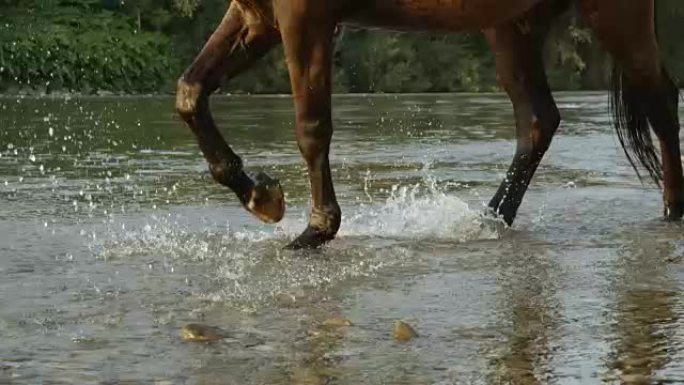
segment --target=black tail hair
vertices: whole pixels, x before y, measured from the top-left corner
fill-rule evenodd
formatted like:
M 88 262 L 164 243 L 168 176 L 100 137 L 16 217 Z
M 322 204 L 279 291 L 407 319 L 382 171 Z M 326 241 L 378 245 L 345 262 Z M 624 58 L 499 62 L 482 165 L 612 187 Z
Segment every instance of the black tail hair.
M 643 181 L 637 162 L 645 169 L 653 180 L 659 187 L 662 180 L 660 161 L 653 143 L 647 116 L 640 100 L 646 95 L 639 95 L 638 90 L 623 87 L 625 78 L 622 69 L 619 65 L 614 64 L 612 78 L 612 91 L 610 101 L 610 108 L 613 114 L 615 126 L 620 143 L 630 163 L 636 172 L 639 179 Z

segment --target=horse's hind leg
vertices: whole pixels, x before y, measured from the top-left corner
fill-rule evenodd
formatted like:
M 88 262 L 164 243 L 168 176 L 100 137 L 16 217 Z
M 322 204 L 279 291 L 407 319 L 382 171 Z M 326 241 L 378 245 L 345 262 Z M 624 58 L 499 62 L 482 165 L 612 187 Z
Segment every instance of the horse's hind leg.
M 537 168 L 550 144 L 560 122 L 560 116 L 547 82 L 542 57 L 542 48 L 552 18 L 557 12 L 551 9 L 540 8 L 534 11 L 521 21 L 508 23 L 484 32 L 496 57 L 497 74 L 500 83 L 512 101 L 516 123 L 517 146 L 515 156 L 503 182 L 489 204 L 490 208 L 508 224 L 512 224 L 524 195 Z
M 284 214 L 284 201 L 282 191 L 278 182 L 261 173 L 253 179 L 244 172 L 241 158 L 233 152 L 217 128 L 209 111 L 209 96 L 219 87 L 221 78 L 231 79 L 248 68 L 267 51 L 279 42 L 279 34 L 254 11 L 240 6 L 238 2 L 233 1 L 225 16 L 200 53 L 178 81 L 176 107 L 180 115 L 196 136 L 201 150 L 208 163 L 211 174 L 216 181 L 232 189 L 244 206 L 257 217 L 267 222 L 278 222 Z
M 312 194 L 312 207 L 308 226 L 302 234 L 289 245 L 290 248 L 315 248 L 334 238 L 340 226 L 341 212 L 335 196 L 329 161 L 330 144 L 333 131 L 331 113 L 331 72 L 335 24 L 329 2 L 317 0 L 302 0 L 293 5 L 288 2 L 276 2 L 275 12 L 281 33 L 290 76 L 295 107 L 296 119 L 295 123 L 298 146 L 307 164 Z
M 660 62 L 654 20 L 654 2 L 649 0 L 637 1 L 611 0 L 582 0 L 583 13 L 602 44 L 613 56 L 617 69 L 624 71 L 620 78 L 613 80 L 617 82 L 615 90 L 616 125 L 621 141 L 632 164 L 639 161 L 657 182 L 662 178 L 664 182 L 664 192 L 665 218 L 675 220 L 681 218 L 684 211 L 684 184 L 679 143 L 678 90 Z M 660 142 L 662 163 L 662 175 L 658 162 L 658 158 L 650 136 L 649 125 L 649 121 Z
M 660 141 L 664 186 L 663 198 L 664 202 L 664 217 L 669 220 L 679 220 L 684 214 L 684 180 L 682 176 L 682 165 L 679 135 L 680 128 L 678 114 L 679 90 L 663 67 L 661 74 L 663 83 L 661 89 L 646 97 L 646 109 L 649 120 Z

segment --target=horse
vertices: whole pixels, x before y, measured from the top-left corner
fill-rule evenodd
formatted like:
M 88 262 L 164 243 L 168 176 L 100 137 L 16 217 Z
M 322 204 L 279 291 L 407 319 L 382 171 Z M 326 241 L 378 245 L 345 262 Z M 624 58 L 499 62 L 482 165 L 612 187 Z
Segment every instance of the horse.
M 283 218 L 286 209 L 280 182 L 263 173 L 247 173 L 241 159 L 231 148 L 216 127 L 209 109 L 209 96 L 219 88 L 222 77 L 229 80 L 252 66 L 258 59 L 278 45 L 283 45 L 291 83 L 295 114 L 295 128 L 298 146 L 307 166 L 311 189 L 312 205 L 306 229 L 286 247 L 293 249 L 316 248 L 333 239 L 340 228 L 341 211 L 335 195 L 329 160 L 330 145 L 333 132 L 331 113 L 331 70 L 336 32 L 341 25 L 360 27 L 450 33 L 482 31 L 495 57 L 498 82 L 513 103 L 517 143 L 514 158 L 504 180 L 488 205 L 492 213 L 511 226 L 527 189 L 561 121 L 545 72 L 542 51 L 546 37 L 560 14 L 575 4 L 602 46 L 612 56 L 614 64 L 611 108 L 618 137 L 629 161 L 641 179 L 639 168 L 643 167 L 659 187 L 663 184 L 664 215 L 667 220 L 680 220 L 684 212 L 684 182 L 679 144 L 678 89 L 661 62 L 658 51 L 655 0 L 335 0 L 233 0 L 219 25 L 195 59 L 177 81 L 176 110 L 194 134 L 214 180 L 232 190 L 246 209 L 264 222 L 275 223 Z M 651 127 L 659 141 L 661 154 L 657 154 L 650 132 Z

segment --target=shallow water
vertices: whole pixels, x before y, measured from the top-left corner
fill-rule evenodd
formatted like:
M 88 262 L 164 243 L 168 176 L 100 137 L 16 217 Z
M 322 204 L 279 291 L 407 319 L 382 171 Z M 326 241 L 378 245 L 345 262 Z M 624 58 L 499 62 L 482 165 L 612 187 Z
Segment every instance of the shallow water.
M 284 97 L 226 97 L 213 99 L 216 120 L 250 169 L 266 171 L 283 182 L 289 206 L 286 219 L 276 227 L 260 224 L 241 209 L 233 195 L 211 181 L 191 134 L 174 115 L 172 98 L 0 98 L 0 384 L 516 384 L 684 383 L 684 306 L 680 289 L 684 280 L 684 237 L 681 225 L 660 222 L 661 200 L 658 189 L 640 184 L 627 164 L 610 127 L 605 94 L 558 94 L 564 122 L 529 191 L 514 227 L 506 230 L 479 215 L 503 177 L 514 148 L 510 105 L 502 95 L 339 96 L 335 100 L 335 133 L 331 162 L 344 218 L 339 238 L 318 252 L 288 252 L 280 248 L 305 227 L 309 184 L 294 140 L 291 101 Z M 193 321 L 223 327 L 232 337 L 214 344 L 190 344 L 179 339 L 180 327 Z M 408 320 L 421 336 L 405 345 L 391 341 L 391 327 L 396 319 Z M 348 317 L 355 326 L 336 330 L 323 329 L 321 321 L 334 316 Z

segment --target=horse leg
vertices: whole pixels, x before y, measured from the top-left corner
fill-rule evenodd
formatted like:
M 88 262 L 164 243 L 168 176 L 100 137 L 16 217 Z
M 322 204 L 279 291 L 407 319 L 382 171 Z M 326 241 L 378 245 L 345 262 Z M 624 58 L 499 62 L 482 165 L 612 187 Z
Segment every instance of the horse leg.
M 312 195 L 312 207 L 308 225 L 304 232 L 287 247 L 296 249 L 317 247 L 334 238 L 339 228 L 341 219 L 341 211 L 336 199 L 329 163 L 329 150 L 333 131 L 331 113 L 331 71 L 333 51 L 333 37 L 336 24 L 332 17 L 329 2 L 317 0 L 304 0 L 294 3 L 284 1 L 276 2 L 275 13 L 280 29 L 290 76 L 296 116 L 295 126 L 298 146 L 307 165 Z
M 257 13 L 233 1 L 220 24 L 189 68 L 184 73 L 178 81 L 176 100 L 176 108 L 179 114 L 196 136 L 201 150 L 208 163 L 211 175 L 219 183 L 228 187 L 235 192 L 240 201 L 246 209 L 265 222 L 277 222 L 283 217 L 285 208 L 282 190 L 278 181 L 260 173 L 253 177 L 248 176 L 243 169 L 242 159 L 233 152 L 215 125 L 209 109 L 209 96 L 219 87 L 222 76 L 230 79 L 247 69 L 259 58 L 279 42 L 279 36 L 276 30 L 268 25 Z
M 655 30 L 654 1 L 594 0 L 582 0 L 582 12 L 602 44 L 613 56 L 618 74 L 623 71 L 620 79 L 615 79 L 617 86 L 615 90 L 616 124 L 621 141 L 633 167 L 635 158 L 645 167 L 656 182 L 662 178 L 664 182 L 664 216 L 670 220 L 679 220 L 684 212 L 684 184 L 679 141 L 678 90 L 659 59 L 658 46 Z M 655 148 L 651 140 L 649 126 L 649 122 L 660 142 L 662 165 L 662 175 Z
M 509 225 L 512 224 L 527 188 L 560 123 L 560 116 L 547 81 L 542 58 L 542 49 L 551 19 L 530 16 L 529 20 L 524 20 L 522 24 L 518 22 L 511 22 L 484 32 L 496 58 L 497 73 L 499 82 L 512 101 L 516 125 L 517 146 L 514 158 L 500 187 L 488 206 Z

